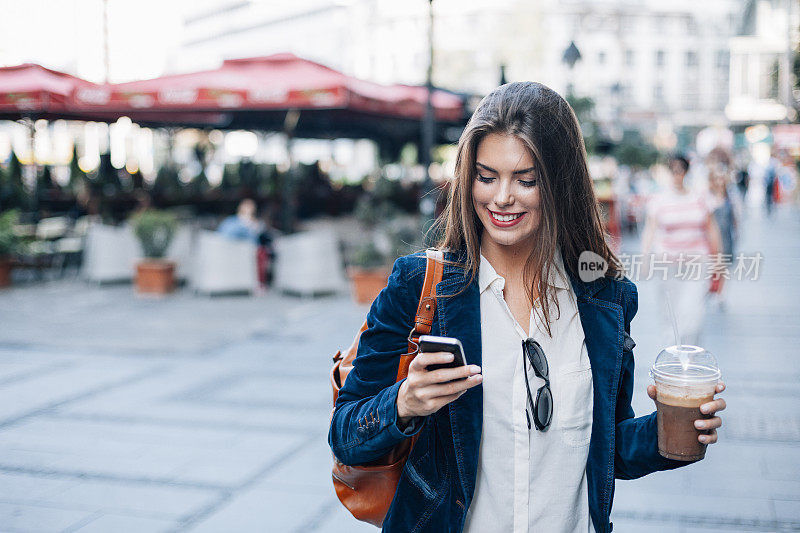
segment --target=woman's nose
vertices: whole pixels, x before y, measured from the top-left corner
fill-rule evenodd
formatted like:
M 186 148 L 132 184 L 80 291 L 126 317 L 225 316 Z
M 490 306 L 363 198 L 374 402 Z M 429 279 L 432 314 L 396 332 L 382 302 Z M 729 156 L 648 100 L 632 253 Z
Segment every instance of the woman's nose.
M 498 206 L 505 205 L 509 205 L 513 204 L 514 200 L 513 196 L 511 193 L 510 186 L 506 183 L 501 182 L 495 196 L 495 202 Z

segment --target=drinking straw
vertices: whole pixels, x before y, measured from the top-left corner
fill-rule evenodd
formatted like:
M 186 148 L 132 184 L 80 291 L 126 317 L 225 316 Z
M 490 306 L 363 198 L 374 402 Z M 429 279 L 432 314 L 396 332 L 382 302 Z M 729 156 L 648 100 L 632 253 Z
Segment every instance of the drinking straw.
M 673 328 L 675 338 L 676 346 L 680 351 L 682 347 L 679 332 L 676 316 L 674 310 L 669 289 L 666 289 L 666 299 L 670 318 Z

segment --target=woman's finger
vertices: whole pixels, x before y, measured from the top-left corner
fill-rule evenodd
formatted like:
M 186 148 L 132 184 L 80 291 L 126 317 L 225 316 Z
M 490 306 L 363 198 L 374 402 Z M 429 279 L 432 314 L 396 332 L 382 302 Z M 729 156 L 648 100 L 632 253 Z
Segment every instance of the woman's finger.
M 481 383 L 482 381 L 482 374 L 475 374 L 468 378 L 448 383 L 425 386 L 425 395 L 429 398 L 437 398 L 450 396 L 469 389 Z
M 716 387 L 716 393 L 720 393 L 724 391 L 726 388 L 724 382 L 719 382 Z
M 647 390 L 648 395 L 651 399 L 655 400 L 656 398 L 656 388 L 655 386 L 651 384 L 652 385 L 648 385 Z
M 712 414 L 725 409 L 726 407 L 726 403 L 724 399 L 720 398 L 706 403 L 701 405 L 700 409 L 702 413 L 707 414 Z
M 481 368 L 477 365 L 467 365 L 455 368 L 447 368 L 430 371 L 428 375 L 430 379 L 430 383 L 444 383 L 455 380 L 467 378 L 472 375 L 481 373 Z
M 714 429 L 718 428 L 722 426 L 722 420 L 718 417 L 714 417 L 710 419 L 696 420 L 694 424 L 698 430 L 705 430 Z
M 461 391 L 461 392 L 451 395 L 437 397 L 434 401 L 435 405 L 433 412 L 437 411 L 448 404 L 454 401 L 463 395 L 467 391 Z
M 442 364 L 452 362 L 454 359 L 454 354 L 447 352 L 431 352 L 429 353 L 420 353 L 414 358 L 409 366 L 409 370 L 413 369 L 416 371 L 425 371 L 427 366 L 435 364 Z
M 715 429 L 711 429 L 708 434 L 704 434 L 697 436 L 700 443 L 707 444 L 712 444 L 717 442 L 717 433 Z

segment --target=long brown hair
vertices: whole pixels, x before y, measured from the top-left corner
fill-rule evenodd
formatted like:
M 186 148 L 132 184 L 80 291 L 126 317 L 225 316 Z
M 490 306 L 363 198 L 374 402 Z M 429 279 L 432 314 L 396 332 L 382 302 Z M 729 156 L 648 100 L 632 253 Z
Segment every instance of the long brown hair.
M 535 293 L 540 296 L 542 318 L 550 336 L 550 300 L 552 295 L 548 282 L 556 250 L 560 249 L 565 269 L 571 276 L 577 276 L 579 256 L 583 251 L 590 251 L 604 258 L 608 265 L 606 277 L 616 277 L 623 271 L 620 261 L 608 246 L 599 208 L 588 169 L 585 148 L 577 119 L 569 104 L 553 90 L 537 82 L 517 82 L 500 86 L 483 99 L 469 121 L 459 140 L 454 179 L 449 190 L 447 207 L 434 226 L 440 236 L 437 247 L 459 252 L 471 282 L 477 274 L 480 261 L 480 240 L 483 227 L 473 207 L 472 188 L 476 175 L 476 156 L 478 145 L 487 134 L 494 133 L 515 135 L 526 145 L 535 163 L 541 198 L 541 215 L 536 241 L 526 262 L 523 275 L 527 295 L 533 306 Z

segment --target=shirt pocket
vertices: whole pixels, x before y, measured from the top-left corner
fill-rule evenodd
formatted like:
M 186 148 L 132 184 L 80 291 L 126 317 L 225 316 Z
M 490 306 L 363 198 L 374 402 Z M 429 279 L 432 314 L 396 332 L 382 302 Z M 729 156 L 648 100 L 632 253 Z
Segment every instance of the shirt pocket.
M 554 407 L 554 419 L 556 428 L 567 445 L 574 447 L 581 447 L 588 446 L 591 435 L 592 414 L 593 406 L 593 388 L 591 367 L 565 371 L 557 376 L 557 402 Z

